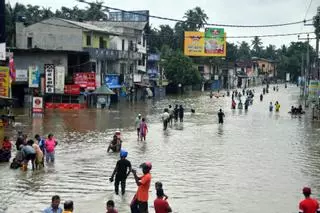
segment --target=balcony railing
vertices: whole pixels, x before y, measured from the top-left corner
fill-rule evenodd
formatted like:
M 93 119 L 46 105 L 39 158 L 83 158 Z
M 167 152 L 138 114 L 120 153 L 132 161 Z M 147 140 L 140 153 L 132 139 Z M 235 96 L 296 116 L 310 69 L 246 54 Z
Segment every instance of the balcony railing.
M 142 54 L 137 52 L 129 51 L 123 51 L 110 49 L 104 48 L 83 48 L 84 51 L 88 52 L 91 58 L 95 58 L 101 60 L 138 60 L 142 59 Z

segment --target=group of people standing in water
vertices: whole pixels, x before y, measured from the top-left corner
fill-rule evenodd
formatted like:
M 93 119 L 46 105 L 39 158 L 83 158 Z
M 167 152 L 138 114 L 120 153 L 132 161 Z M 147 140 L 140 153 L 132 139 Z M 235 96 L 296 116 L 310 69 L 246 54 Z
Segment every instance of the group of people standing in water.
M 176 124 L 179 120 L 181 123 L 183 122 L 185 109 L 184 108 L 182 105 L 178 106 L 179 105 L 175 105 L 175 108 L 172 108 L 172 105 L 169 105 L 168 108 L 165 108 L 163 113 L 161 117 L 163 124 L 163 130 L 166 130 L 168 126 L 169 123 L 171 127 L 173 122 L 173 120 Z
M 54 163 L 55 157 L 55 148 L 58 144 L 56 140 L 53 135 L 54 134 L 49 134 L 46 139 L 41 138 L 39 134 L 35 135 L 34 140 L 28 138 L 28 136 L 19 131 L 18 134 L 15 145 L 16 149 L 16 155 L 13 159 L 10 165 L 10 168 L 15 169 L 20 168 L 24 171 L 26 171 L 28 167 L 29 162 L 31 162 L 32 170 L 38 170 L 44 167 L 44 161 L 46 160 L 47 164 L 50 163 Z M 12 149 L 12 144 L 9 137 L 5 136 L 0 154 L 1 158 L 3 153 L 6 153 L 6 162 L 10 161 Z

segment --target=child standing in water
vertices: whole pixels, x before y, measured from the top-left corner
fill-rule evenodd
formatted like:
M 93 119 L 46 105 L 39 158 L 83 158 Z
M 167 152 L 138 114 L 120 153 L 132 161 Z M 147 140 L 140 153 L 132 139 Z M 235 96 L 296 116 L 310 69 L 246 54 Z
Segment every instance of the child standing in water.
M 146 135 L 148 131 L 148 129 L 147 125 L 145 121 L 145 118 L 142 118 L 142 120 L 140 124 L 140 135 L 141 141 L 144 140 L 145 142 L 146 138 Z
M 157 191 L 159 189 L 163 190 L 163 184 L 162 183 L 158 181 L 158 182 L 155 183 L 155 190 Z M 168 199 L 168 196 L 165 194 L 163 194 L 164 196 L 163 195 L 165 201 L 166 200 Z

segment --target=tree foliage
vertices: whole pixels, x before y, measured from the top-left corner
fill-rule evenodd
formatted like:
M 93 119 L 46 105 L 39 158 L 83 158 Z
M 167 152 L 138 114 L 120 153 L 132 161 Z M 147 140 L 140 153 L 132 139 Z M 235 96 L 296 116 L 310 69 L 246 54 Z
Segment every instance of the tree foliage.
M 200 75 L 199 71 L 195 68 L 193 63 L 191 59 L 189 57 L 182 55 L 184 54 L 180 51 L 178 50 L 171 53 L 171 54 L 166 57 L 162 63 L 163 68 L 164 68 L 166 76 L 169 80 L 171 84 L 176 85 L 180 84 L 185 85 L 190 85 L 199 83 L 201 78 Z

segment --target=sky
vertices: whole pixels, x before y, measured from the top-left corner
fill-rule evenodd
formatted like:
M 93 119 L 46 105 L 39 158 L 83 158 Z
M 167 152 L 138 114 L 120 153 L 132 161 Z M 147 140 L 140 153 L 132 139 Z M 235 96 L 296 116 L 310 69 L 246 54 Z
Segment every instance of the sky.
M 230 0 L 104 0 L 106 6 L 128 10 L 149 10 L 151 15 L 155 15 L 160 16 L 181 19 L 187 10 L 199 6 L 205 11 L 209 18 L 208 23 L 216 23 L 242 25 L 252 25 L 275 24 L 299 21 L 312 18 L 317 12 L 317 7 L 320 6 L 320 0 Z M 225 27 L 226 36 L 253 36 L 257 35 L 290 33 L 305 32 L 314 32 L 314 27 L 299 24 L 290 26 L 266 28 L 235 28 Z M 80 8 L 86 8 L 85 4 L 72 0 L 5 0 L 13 4 L 17 3 L 38 5 L 45 7 L 49 7 L 53 10 L 59 9 L 61 6 L 72 7 L 76 5 Z M 286 45 L 299 40 L 295 34 L 294 36 L 262 38 L 263 46 L 271 44 L 275 45 L 279 47 L 284 44 Z M 151 18 L 150 22 L 152 26 L 156 27 L 162 24 L 167 24 L 174 26 L 174 22 L 158 20 Z M 230 39 L 227 40 L 236 44 L 242 41 L 246 41 L 250 43 L 252 39 Z M 315 46 L 315 40 L 311 40 L 312 46 Z M 315 38 L 314 34 L 312 33 L 309 38 Z

